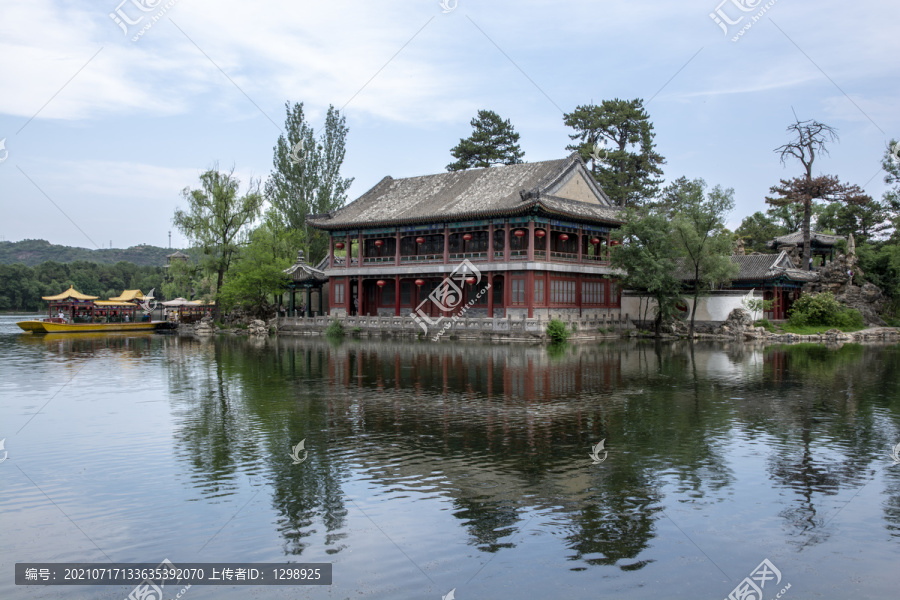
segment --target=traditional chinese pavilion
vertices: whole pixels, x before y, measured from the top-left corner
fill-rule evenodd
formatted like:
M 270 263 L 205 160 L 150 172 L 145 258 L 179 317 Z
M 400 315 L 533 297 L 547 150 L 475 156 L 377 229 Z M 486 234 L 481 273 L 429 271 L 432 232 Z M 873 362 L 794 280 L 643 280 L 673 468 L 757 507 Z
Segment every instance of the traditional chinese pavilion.
M 619 311 L 620 294 L 615 271 L 609 266 L 610 231 L 621 224 L 620 212 L 594 180 L 577 152 L 565 159 L 452 172 L 400 179 L 387 177 L 352 203 L 334 212 L 310 217 L 309 224 L 330 234 L 330 255 L 324 271 L 329 280 L 330 314 L 336 316 L 356 314 L 374 316 L 407 315 L 419 309 L 434 317 L 442 316 L 442 304 L 435 300 L 448 285 L 445 278 L 467 259 L 479 277 L 465 277 L 460 305 L 468 305 L 467 316 L 492 317 L 548 316 L 567 313 L 577 316 L 593 311 Z

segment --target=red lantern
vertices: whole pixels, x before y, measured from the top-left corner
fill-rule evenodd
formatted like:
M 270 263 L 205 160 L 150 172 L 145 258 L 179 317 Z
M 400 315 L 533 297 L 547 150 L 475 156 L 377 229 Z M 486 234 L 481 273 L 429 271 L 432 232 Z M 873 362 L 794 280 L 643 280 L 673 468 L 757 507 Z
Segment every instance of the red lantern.
M 595 237 L 591 239 L 591 244 L 596 245 L 600 243 L 601 241 L 599 238 Z
M 545 237 L 546 233 L 544 230 L 540 229 L 539 229 L 535 231 L 535 235 L 537 238 L 541 238 Z
M 470 241 L 471 240 L 473 236 L 469 233 L 467 233 L 463 235 L 463 239 L 466 241 Z
M 568 240 L 569 238 L 568 234 L 564 233 L 563 233 L 559 235 L 559 239 L 564 242 Z
M 346 245 L 342 242 L 338 242 L 335 244 L 335 248 L 339 250 L 342 250 L 345 246 Z
M 423 237 L 417 237 L 415 240 L 417 244 L 421 244 L 425 243 L 425 238 Z
M 375 284 L 379 287 L 384 287 L 386 284 L 387 283 L 383 280 L 378 280 Z
M 469 277 L 465 280 L 467 284 L 471 285 L 475 283 L 476 282 L 476 278 L 474 277 Z
M 374 245 L 379 248 L 384 245 L 384 244 L 383 240 L 382 240 L 378 239 L 380 240 L 375 240 Z
M 421 279 L 416 279 L 415 281 L 415 285 L 419 287 L 423 286 L 425 282 L 425 281 Z
M 621 244 L 622 243 L 618 240 L 612 240 L 611 243 L 612 246 L 617 246 Z
M 519 230 L 515 230 L 514 233 L 515 236 L 520 238 L 525 236 L 525 231 L 520 229 Z

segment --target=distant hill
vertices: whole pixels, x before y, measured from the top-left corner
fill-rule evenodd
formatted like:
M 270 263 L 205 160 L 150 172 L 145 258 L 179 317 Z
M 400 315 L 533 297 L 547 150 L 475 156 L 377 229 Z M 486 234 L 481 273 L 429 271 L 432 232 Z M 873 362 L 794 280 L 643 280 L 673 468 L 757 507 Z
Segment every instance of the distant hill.
M 165 266 L 166 256 L 177 250 L 147 245 L 134 246 L 126 249 L 91 249 L 50 244 L 48 241 L 31 239 L 14 242 L 0 241 L 0 264 L 10 264 L 19 263 L 29 266 L 35 266 L 47 261 L 54 261 L 60 263 L 68 263 L 78 261 L 86 261 L 101 264 L 114 264 L 122 260 L 140 266 Z M 183 250 L 186 254 L 192 252 Z

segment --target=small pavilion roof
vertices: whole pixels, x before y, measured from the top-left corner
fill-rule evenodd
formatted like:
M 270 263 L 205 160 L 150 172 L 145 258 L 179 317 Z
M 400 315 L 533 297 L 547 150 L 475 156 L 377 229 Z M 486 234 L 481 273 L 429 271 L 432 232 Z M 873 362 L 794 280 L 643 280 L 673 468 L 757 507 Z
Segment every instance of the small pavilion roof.
M 74 286 L 70 286 L 70 288 L 63 293 L 53 296 L 42 297 L 43 300 L 52 301 L 75 300 L 94 300 L 98 299 L 98 296 L 92 296 L 86 295 L 74 290 Z
M 177 251 L 173 253 L 166 256 L 167 259 L 175 258 L 182 259 L 180 258 L 186 259 L 190 257 L 186 254 L 180 251 Z
M 324 272 L 307 264 L 305 260 L 304 251 L 300 249 L 296 262 L 290 267 L 284 270 L 294 283 L 323 283 L 327 281 L 327 277 Z
M 578 154 L 574 153 L 565 159 L 473 169 L 399 179 L 387 177 L 350 204 L 330 213 L 310 216 L 307 222 L 319 229 L 336 230 L 472 220 L 533 214 L 537 212 L 581 221 L 621 224 L 621 212 L 597 184 Z
M 782 236 L 777 237 L 767 242 L 767 247 L 775 249 L 783 245 L 789 245 L 793 244 L 798 246 L 803 244 L 803 235 L 802 231 L 795 231 L 795 232 Z M 825 234 L 811 231 L 810 236 L 811 245 L 815 246 L 831 248 L 840 240 L 847 240 L 842 236 Z

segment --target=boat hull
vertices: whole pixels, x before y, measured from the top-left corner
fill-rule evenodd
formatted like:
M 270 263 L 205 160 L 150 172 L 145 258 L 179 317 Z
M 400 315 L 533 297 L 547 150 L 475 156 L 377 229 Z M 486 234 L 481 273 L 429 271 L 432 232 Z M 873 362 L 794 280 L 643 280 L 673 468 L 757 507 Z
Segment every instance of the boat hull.
M 17 324 L 21 329 L 35 333 L 71 333 L 94 332 L 141 331 L 153 331 L 159 323 L 153 322 L 121 323 L 61 323 L 31 320 L 33 321 L 28 321 L 18 322 Z

